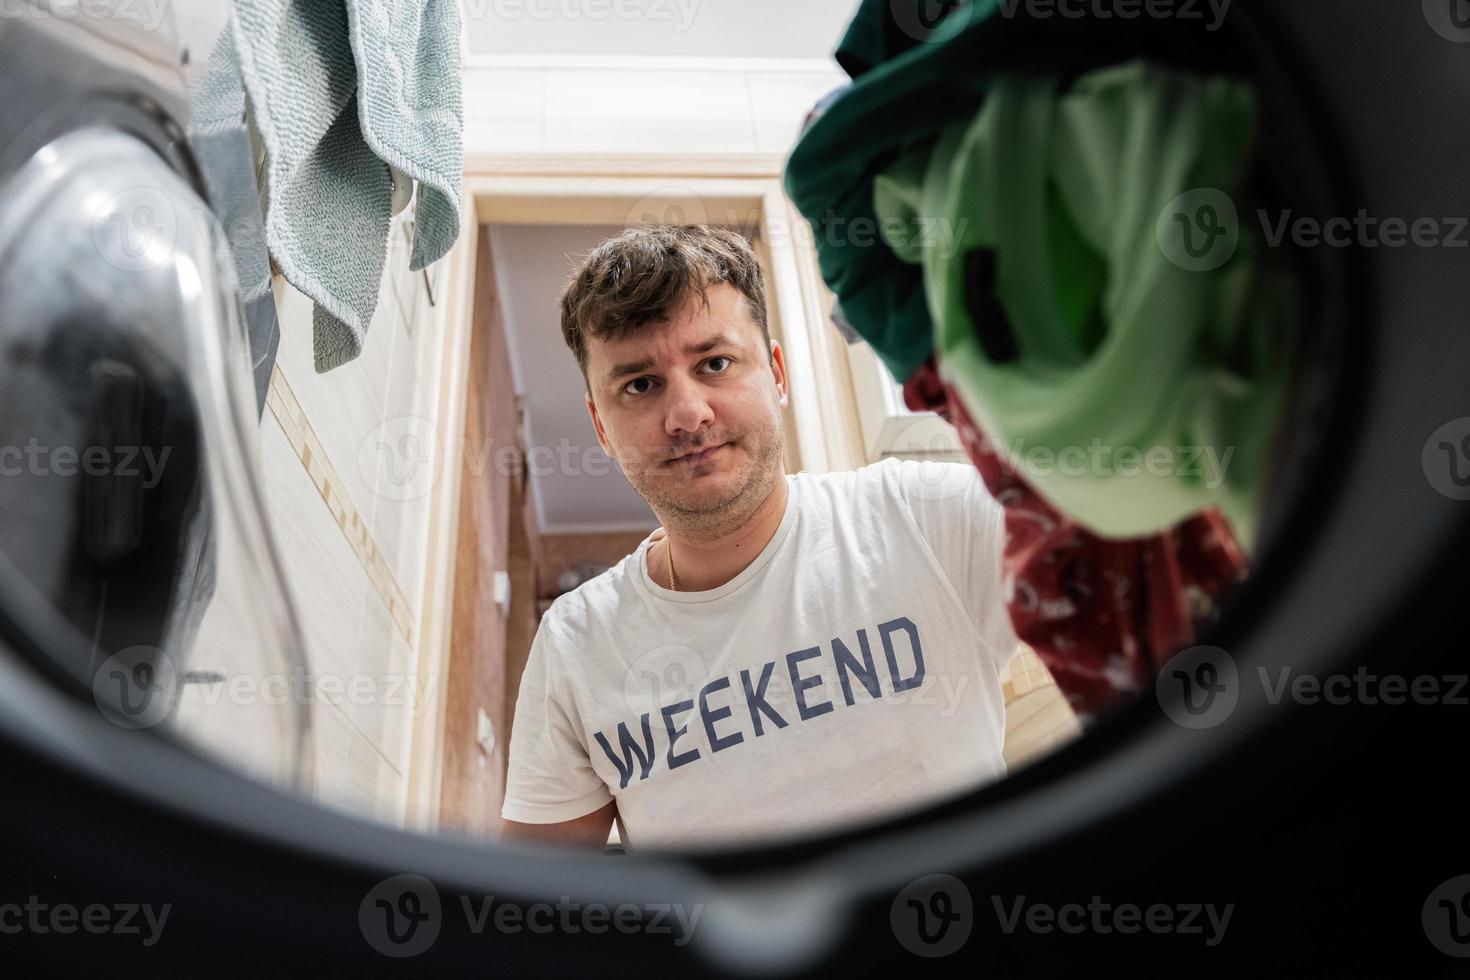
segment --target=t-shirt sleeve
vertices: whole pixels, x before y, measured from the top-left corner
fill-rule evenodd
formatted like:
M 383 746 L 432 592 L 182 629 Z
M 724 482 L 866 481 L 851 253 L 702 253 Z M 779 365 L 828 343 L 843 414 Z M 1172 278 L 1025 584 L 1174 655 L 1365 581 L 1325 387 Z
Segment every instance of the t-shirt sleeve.
M 882 464 L 893 467 L 900 492 L 924 540 L 988 648 L 997 670 L 1003 667 L 1020 648 L 1005 605 L 1003 585 L 1004 509 L 988 492 L 978 470 L 968 463 L 890 458 Z
M 553 658 L 558 637 L 550 622 L 552 612 L 548 612 L 534 637 L 520 685 L 510 742 L 506 793 L 501 816 L 516 822 L 541 824 L 567 821 L 595 812 L 614 798 L 594 769 L 556 682 Z

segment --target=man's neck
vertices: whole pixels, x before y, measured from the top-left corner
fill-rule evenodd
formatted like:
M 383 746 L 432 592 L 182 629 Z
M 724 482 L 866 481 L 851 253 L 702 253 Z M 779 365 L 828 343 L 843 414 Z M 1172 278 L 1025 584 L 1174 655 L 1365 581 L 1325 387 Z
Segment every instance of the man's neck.
M 738 576 L 761 552 L 773 537 L 784 516 L 789 492 L 786 477 L 782 475 L 766 498 L 740 526 L 727 533 L 710 538 L 684 535 L 671 528 L 666 529 L 666 536 L 658 547 L 650 547 L 647 555 L 649 571 L 655 580 L 667 588 L 669 584 L 667 550 L 672 540 L 674 569 L 679 592 L 700 592 L 717 588 Z

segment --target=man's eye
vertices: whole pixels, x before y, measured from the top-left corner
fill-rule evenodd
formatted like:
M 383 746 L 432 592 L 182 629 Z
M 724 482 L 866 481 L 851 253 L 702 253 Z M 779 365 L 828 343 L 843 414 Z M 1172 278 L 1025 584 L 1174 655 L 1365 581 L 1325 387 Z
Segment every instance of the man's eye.
M 705 362 L 707 365 L 715 361 L 729 361 L 730 358 L 723 356 L 717 356 L 712 358 Z M 724 373 L 722 372 L 714 372 L 717 373 Z
M 641 382 L 654 380 L 648 377 L 640 377 L 628 382 L 624 389 L 625 393 L 636 395 L 645 394 L 646 390 L 642 391 L 634 390 L 633 386 Z M 711 358 L 704 362 L 705 366 L 717 361 L 730 362 L 732 359 L 726 356 L 720 355 Z M 725 373 L 728 368 L 713 372 L 717 374 Z

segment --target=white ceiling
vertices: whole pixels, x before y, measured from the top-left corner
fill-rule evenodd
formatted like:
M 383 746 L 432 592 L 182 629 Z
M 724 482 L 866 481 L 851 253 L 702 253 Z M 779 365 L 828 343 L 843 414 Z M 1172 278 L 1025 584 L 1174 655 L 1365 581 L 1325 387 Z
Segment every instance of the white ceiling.
M 471 56 L 513 56 L 636 57 L 829 58 L 858 6 L 858 0 L 462 0 Z
M 543 533 L 650 531 L 659 526 L 656 517 L 600 448 L 586 407 L 584 383 L 574 357 L 561 336 L 558 307 L 561 293 L 578 260 L 603 241 L 624 230 L 621 226 L 491 225 L 491 250 L 516 388 L 525 405 L 527 450 L 540 448 L 541 464 L 532 461 L 530 487 L 538 525 Z

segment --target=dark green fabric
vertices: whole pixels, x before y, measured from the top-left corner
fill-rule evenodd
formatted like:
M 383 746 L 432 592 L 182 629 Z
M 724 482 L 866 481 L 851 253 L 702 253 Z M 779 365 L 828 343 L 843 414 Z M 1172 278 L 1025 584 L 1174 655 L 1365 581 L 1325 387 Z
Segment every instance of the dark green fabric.
M 906 148 L 936 135 L 945 125 L 974 118 L 997 74 L 1038 72 L 1065 78 L 1145 52 L 1165 60 L 1210 66 L 1231 61 L 1224 31 L 1208 32 L 1202 24 L 1143 19 L 1095 21 L 1002 15 L 1000 0 L 942 5 L 932 0 L 863 0 L 835 56 L 855 82 L 806 129 L 788 161 L 784 182 L 788 195 L 813 226 L 820 269 L 848 323 L 873 346 L 897 380 L 907 379 L 932 351 L 932 331 L 924 305 L 918 269 L 897 261 L 879 237 L 872 182 Z
M 1215 263 L 1176 252 L 1171 202 L 1198 188 L 1222 188 L 1237 196 L 1250 162 L 1258 106 L 1251 85 L 1218 77 L 1201 78 L 1137 62 L 1084 75 L 1062 96 L 1056 79 L 1026 74 L 998 78 L 980 114 L 899 157 L 875 182 L 876 211 L 896 257 L 920 265 L 941 376 L 954 385 L 970 414 L 1033 488 L 1057 508 L 1102 537 L 1132 538 L 1165 530 L 1206 507 L 1219 507 L 1245 541 L 1254 538 L 1256 499 L 1281 407 L 1297 313 L 1291 280 L 1268 264 L 1255 226 L 1234 221 L 1239 241 Z M 1150 467 L 1114 454 L 1123 447 L 1158 461 Z M 991 275 L 993 299 L 974 294 L 974 280 Z M 904 234 L 920 227 L 941 229 L 919 244 Z M 1107 449 L 1083 460 L 1078 450 Z
M 936 24 L 923 20 L 934 0 L 864 0 L 836 55 L 854 81 L 810 122 L 787 162 L 785 190 L 813 226 L 820 268 L 844 318 L 873 347 L 895 378 L 905 380 L 933 353 L 979 423 L 1010 448 L 1088 446 L 1094 433 L 1110 446 L 1207 445 L 1232 453 L 1222 486 L 1202 487 L 1205 476 L 1183 472 L 1166 481 L 1118 480 L 1105 474 L 1083 481 L 1053 481 L 1026 474 L 1053 503 L 1104 537 L 1151 533 L 1204 506 L 1220 504 L 1247 544 L 1254 526 L 1255 498 L 1277 420 L 1296 313 L 1291 285 L 1258 258 L 1262 245 L 1244 226 L 1237 252 L 1222 268 L 1193 272 L 1164 263 L 1154 228 L 1172 197 L 1195 187 L 1218 187 L 1250 214 L 1242 184 L 1251 156 L 1255 122 L 1249 88 L 1230 81 L 1244 60 L 1228 31 L 1160 19 L 1099 21 L 1002 15 L 1000 0 L 954 4 Z M 1188 147 L 1170 172 L 1118 143 L 1129 124 L 1156 149 Z M 1165 102 L 1144 113 L 1138 94 L 1150 88 Z M 1141 59 L 1153 67 L 1118 67 Z

